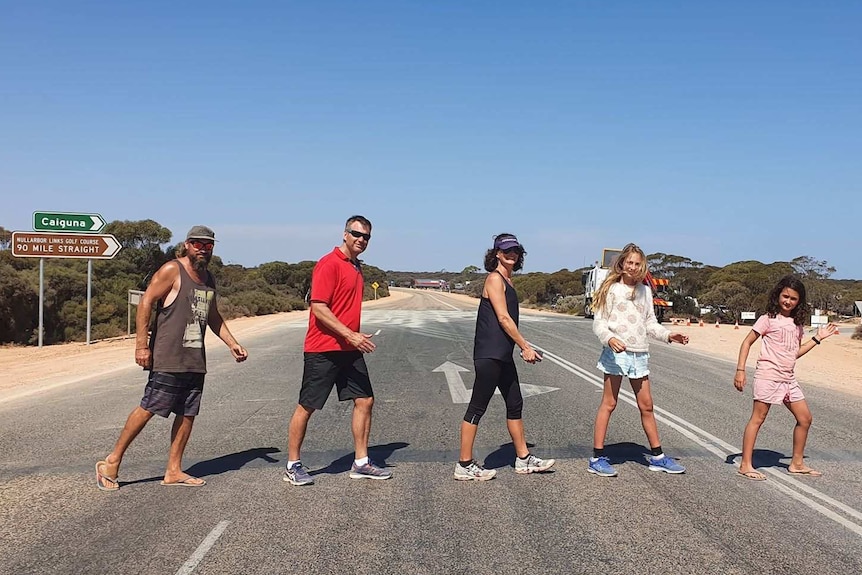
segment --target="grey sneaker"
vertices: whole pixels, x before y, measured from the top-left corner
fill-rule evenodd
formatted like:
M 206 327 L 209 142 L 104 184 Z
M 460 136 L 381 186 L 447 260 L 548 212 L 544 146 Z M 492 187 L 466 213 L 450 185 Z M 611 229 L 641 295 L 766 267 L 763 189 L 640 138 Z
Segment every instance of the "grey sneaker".
M 390 472 L 376 465 L 370 459 L 367 463 L 361 466 L 356 466 L 356 463 L 352 464 L 349 477 L 353 479 L 359 479 L 364 478 L 382 480 L 390 479 L 392 476 Z
M 285 469 L 284 473 L 283 480 L 298 486 L 314 484 L 314 480 L 303 466 L 301 462 L 297 462 L 291 467 Z
M 496 474 L 496 470 L 491 470 L 485 469 L 474 461 L 473 461 L 464 467 L 460 463 L 456 463 L 454 473 L 454 480 L 465 481 L 473 480 L 480 481 L 486 481 L 494 478 Z
M 516 457 L 515 462 L 515 472 L 521 474 L 538 473 L 546 471 L 552 467 L 555 463 L 555 459 L 551 459 L 543 460 L 529 453 L 524 459 Z

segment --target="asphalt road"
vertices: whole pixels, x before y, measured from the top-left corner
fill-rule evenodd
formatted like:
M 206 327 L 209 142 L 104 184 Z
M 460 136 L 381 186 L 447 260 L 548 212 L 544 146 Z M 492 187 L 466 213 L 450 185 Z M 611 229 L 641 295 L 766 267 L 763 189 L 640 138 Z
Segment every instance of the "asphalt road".
M 313 486 L 295 487 L 282 481 L 288 420 L 298 397 L 305 323 L 289 320 L 243 339 L 252 359 L 238 366 L 216 338 L 210 339 L 210 368 L 202 410 L 186 454 L 187 471 L 208 481 L 203 488 L 160 487 L 168 443 L 169 421 L 155 417 L 126 454 L 119 493 L 96 490 L 92 466 L 109 451 L 130 410 L 139 402 L 145 377 L 135 368 L 0 404 L 0 573 L 245 574 L 581 573 L 862 574 L 862 430 L 859 399 L 809 386 L 805 388 L 815 419 L 806 452 L 810 463 L 826 473 L 819 479 L 787 475 L 793 418 L 785 409 L 774 409 L 760 433 L 755 460 L 769 480 L 755 483 L 736 474 L 741 435 L 751 409 L 750 397 L 731 388 L 733 365 L 675 346 L 653 344 L 651 364 L 654 396 L 664 449 L 688 468 L 686 474 L 673 476 L 647 470 L 647 446 L 636 408 L 625 390 L 610 425 L 606 448 L 620 477 L 602 478 L 586 473 L 594 416 L 600 398 L 599 345 L 583 318 L 522 315 L 522 332 L 545 353 L 545 361 L 534 366 L 518 362 L 525 398 L 525 426 L 534 454 L 558 459 L 551 474 L 516 476 L 502 399 L 495 397 L 479 428 L 475 456 L 499 474 L 491 482 L 457 482 L 451 479 L 465 404 L 455 402 L 472 387 L 472 343 L 476 308 L 440 293 L 416 291 L 413 298 L 385 304 L 363 314 L 363 331 L 376 332 L 377 351 L 367 357 L 376 393 L 371 455 L 394 472 L 390 481 L 350 480 L 347 473 L 352 459 L 349 403 L 339 404 L 334 396 L 311 420 L 302 458 L 316 479 Z

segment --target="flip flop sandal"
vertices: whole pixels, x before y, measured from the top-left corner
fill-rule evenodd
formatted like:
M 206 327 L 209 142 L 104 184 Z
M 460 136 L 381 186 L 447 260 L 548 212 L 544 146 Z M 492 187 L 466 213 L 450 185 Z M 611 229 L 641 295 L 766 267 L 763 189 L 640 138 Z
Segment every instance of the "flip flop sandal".
M 762 473 L 757 471 L 753 471 L 745 472 L 737 471 L 738 475 L 750 480 L 755 481 L 762 481 L 766 480 L 766 476 Z
M 100 472 L 100 465 L 109 465 L 107 461 L 101 460 L 96 463 L 95 467 L 96 481 L 98 489 L 104 491 L 114 491 L 119 490 L 120 486 L 118 479 L 118 477 L 112 478 L 105 475 Z
M 819 477 L 823 475 L 823 473 L 817 470 L 809 468 L 808 469 L 795 471 L 788 469 L 788 474 L 795 475 L 805 475 L 813 477 Z

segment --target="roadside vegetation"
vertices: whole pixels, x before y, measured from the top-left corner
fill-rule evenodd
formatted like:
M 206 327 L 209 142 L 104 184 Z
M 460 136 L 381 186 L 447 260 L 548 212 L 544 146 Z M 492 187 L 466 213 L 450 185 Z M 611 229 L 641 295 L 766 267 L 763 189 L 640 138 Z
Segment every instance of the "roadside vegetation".
M 702 317 L 707 321 L 732 322 L 740 319 L 743 311 L 765 312 L 767 294 L 780 276 L 793 272 L 801 276 L 807 288 L 809 303 L 833 316 L 854 316 L 854 302 L 862 300 L 862 280 L 830 280 L 836 270 L 825 262 L 805 255 L 788 262 L 765 264 L 754 261 L 738 262 L 719 268 L 674 255 L 658 253 L 647 256 L 653 276 L 670 279 L 669 300 L 674 303 L 671 316 L 700 319 L 702 307 L 712 310 Z M 95 340 L 126 335 L 128 327 L 129 290 L 144 290 L 155 270 L 174 257 L 177 245 L 170 244 L 171 231 L 152 220 L 110 222 L 103 232 L 113 234 L 124 247 L 113 260 L 94 260 L 91 314 L 91 339 Z M 313 261 L 291 263 L 275 261 L 251 268 L 225 263 L 215 254 L 209 267 L 219 287 L 220 310 L 226 318 L 262 315 L 306 308 Z M 11 232 L 0 226 L 0 343 L 33 344 L 37 341 L 39 273 L 39 258 L 14 258 L 10 250 Z M 44 264 L 44 344 L 85 340 L 86 326 L 87 261 L 49 257 Z M 523 305 L 577 315 L 583 311 L 583 268 L 570 271 L 566 269 L 551 273 L 535 272 L 515 274 L 514 283 Z M 366 263 L 363 268 L 366 284 L 364 299 L 373 299 L 372 282 L 378 282 L 377 297 L 388 297 L 390 285 L 408 287 L 415 278 L 445 279 L 450 286 L 461 285 L 457 292 L 480 297 L 486 274 L 473 264 L 458 272 L 385 271 Z M 131 329 L 134 333 L 135 308 L 131 307 Z M 862 328 L 853 337 L 862 339 Z
M 129 327 L 129 290 L 144 290 L 154 272 L 173 257 L 179 244 L 170 244 L 171 231 L 152 220 L 114 221 L 105 226 L 104 232 L 115 236 L 124 247 L 113 260 L 93 260 L 91 315 L 91 339 L 96 340 L 125 335 Z M 305 261 L 296 263 L 270 262 L 254 268 L 226 264 L 215 254 L 209 266 L 219 290 L 219 308 L 226 319 L 305 309 L 314 261 Z M 39 287 L 39 258 L 13 258 L 10 247 L 11 232 L 0 226 L 0 343 L 34 344 L 38 341 Z M 87 260 L 46 258 L 44 270 L 43 342 L 47 344 L 72 341 L 82 341 L 86 338 L 87 292 Z M 370 284 L 376 281 L 380 284 L 377 297 L 389 296 L 385 271 L 366 264 L 363 269 L 366 282 L 365 299 L 375 297 Z M 131 330 L 134 334 L 136 307 L 131 307 Z

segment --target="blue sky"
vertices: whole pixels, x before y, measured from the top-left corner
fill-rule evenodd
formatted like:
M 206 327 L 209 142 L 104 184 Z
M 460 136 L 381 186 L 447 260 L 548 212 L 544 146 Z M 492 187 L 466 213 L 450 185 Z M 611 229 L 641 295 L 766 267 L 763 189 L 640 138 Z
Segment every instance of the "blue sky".
M 30 231 L 33 211 L 95 212 L 110 220 L 153 219 L 173 230 L 176 241 L 195 223 L 213 226 L 220 241 L 215 252 L 228 262 L 251 266 L 274 260 L 314 260 L 340 242 L 343 219 L 357 212 L 375 223 L 365 262 L 388 270 L 455 271 L 478 265 L 496 232 L 516 232 L 528 250 L 525 271 L 575 270 L 598 258 L 602 249 L 636 241 L 647 253 L 664 252 L 719 266 L 741 260 L 786 261 L 804 254 L 836 266 L 836 278 L 862 278 L 859 238 L 862 125 L 862 2 L 839 2 L 447 1 L 279 2 L 44 2 L 0 2 L 0 226 Z

